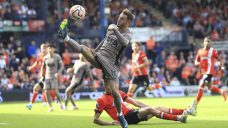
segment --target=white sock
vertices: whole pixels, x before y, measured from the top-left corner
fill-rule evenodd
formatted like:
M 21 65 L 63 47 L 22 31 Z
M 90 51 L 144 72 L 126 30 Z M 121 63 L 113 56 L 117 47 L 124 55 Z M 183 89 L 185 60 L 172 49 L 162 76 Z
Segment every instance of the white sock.
M 64 41 L 68 42 L 70 39 L 71 38 L 67 35 L 64 40 Z
M 122 116 L 122 112 L 117 114 L 119 115 L 117 116 Z

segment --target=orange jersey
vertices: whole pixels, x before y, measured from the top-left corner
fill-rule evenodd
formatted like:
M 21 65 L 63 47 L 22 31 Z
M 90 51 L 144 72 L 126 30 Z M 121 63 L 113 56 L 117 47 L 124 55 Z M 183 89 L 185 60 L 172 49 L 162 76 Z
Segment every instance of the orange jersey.
M 43 63 L 43 59 L 44 55 L 43 56 L 40 52 L 37 57 L 35 63 L 36 61 L 36 64 L 34 68 L 36 68 L 38 70 L 38 74 L 41 75 L 40 73 L 42 64 Z M 44 73 L 45 75 L 45 70 Z
M 142 51 L 137 52 L 139 53 L 132 53 L 132 65 L 135 66 L 139 65 L 144 63 L 143 58 L 147 57 L 145 53 Z M 137 70 L 134 71 L 136 72 L 133 72 L 133 75 L 136 76 L 148 75 L 147 71 L 147 67 L 143 67 Z
M 117 113 L 117 111 L 114 103 L 114 99 L 112 95 L 104 94 L 102 96 L 97 99 L 97 102 L 95 111 L 98 112 L 102 113 L 104 109 L 107 112 L 110 117 L 114 120 L 118 120 Z M 128 112 L 132 110 L 132 109 L 128 107 L 123 103 L 122 104 L 122 111 L 123 115 L 126 115 Z M 119 91 L 119 93 L 121 96 L 123 100 L 127 98 L 127 94 L 123 93 L 125 92 Z
M 201 49 L 199 49 L 196 57 L 196 61 L 200 62 L 200 67 L 203 75 L 204 74 L 209 74 L 214 75 L 215 71 L 214 70 L 215 63 L 215 59 L 218 58 L 218 53 L 215 49 L 211 48 L 208 50 L 207 50 L 203 48 Z

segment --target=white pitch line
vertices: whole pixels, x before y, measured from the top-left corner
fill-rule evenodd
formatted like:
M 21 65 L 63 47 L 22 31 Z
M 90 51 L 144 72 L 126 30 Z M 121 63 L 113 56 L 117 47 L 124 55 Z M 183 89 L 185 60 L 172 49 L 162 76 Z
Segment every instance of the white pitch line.
M 0 121 L 0 125 L 8 125 L 10 123 L 1 123 Z

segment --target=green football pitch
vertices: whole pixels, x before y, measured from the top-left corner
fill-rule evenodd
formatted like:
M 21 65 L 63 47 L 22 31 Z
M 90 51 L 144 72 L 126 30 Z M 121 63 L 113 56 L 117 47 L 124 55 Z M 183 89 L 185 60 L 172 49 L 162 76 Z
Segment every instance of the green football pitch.
M 0 103 L 0 128 L 91 128 L 116 127 L 120 128 L 120 126 L 100 126 L 93 123 L 93 119 L 95 104 L 96 102 L 93 100 L 80 100 L 76 102 L 80 110 L 68 110 L 62 111 L 56 103 L 53 103 L 54 108 L 54 112 L 48 112 L 48 106 L 42 106 L 41 103 L 34 103 L 32 110 L 29 110 L 25 107 L 26 103 L 24 102 L 6 102 Z M 216 96 L 210 96 L 206 97 L 203 97 L 198 107 L 197 117 L 188 116 L 187 123 L 183 124 L 178 122 L 158 119 L 154 117 L 148 121 L 139 123 L 138 125 L 130 125 L 129 128 L 228 128 L 228 102 L 223 101 L 222 97 Z M 154 106 L 161 106 L 179 108 L 184 108 L 190 105 L 194 97 L 185 97 L 183 98 L 141 98 L 137 99 L 149 105 Z M 112 121 L 105 112 L 103 112 L 101 118 L 107 121 Z

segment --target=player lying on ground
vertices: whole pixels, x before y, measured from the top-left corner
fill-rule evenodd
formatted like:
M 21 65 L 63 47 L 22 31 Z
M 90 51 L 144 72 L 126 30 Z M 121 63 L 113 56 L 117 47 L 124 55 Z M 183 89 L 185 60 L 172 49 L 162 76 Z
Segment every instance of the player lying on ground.
M 153 117 L 154 116 L 161 119 L 176 121 L 179 121 L 183 123 L 186 123 L 187 115 L 191 115 L 191 113 L 186 113 L 188 112 L 184 109 L 167 108 L 163 107 L 151 107 L 140 102 L 132 98 L 127 96 L 124 92 L 120 91 L 119 92 L 122 98 L 122 100 L 139 108 L 140 109 L 134 109 L 130 108 L 124 103 L 122 103 L 122 109 L 124 116 L 128 123 L 129 124 L 137 124 L 142 121 L 146 121 Z M 97 101 L 94 118 L 94 122 L 95 124 L 104 125 L 117 125 L 119 124 L 117 116 L 115 107 L 113 104 L 113 97 L 112 97 L 110 92 L 109 91 L 105 91 L 105 92 L 102 96 L 97 99 Z M 114 121 L 112 122 L 107 122 L 101 119 L 100 120 L 100 116 L 103 111 L 104 109 L 108 114 Z

